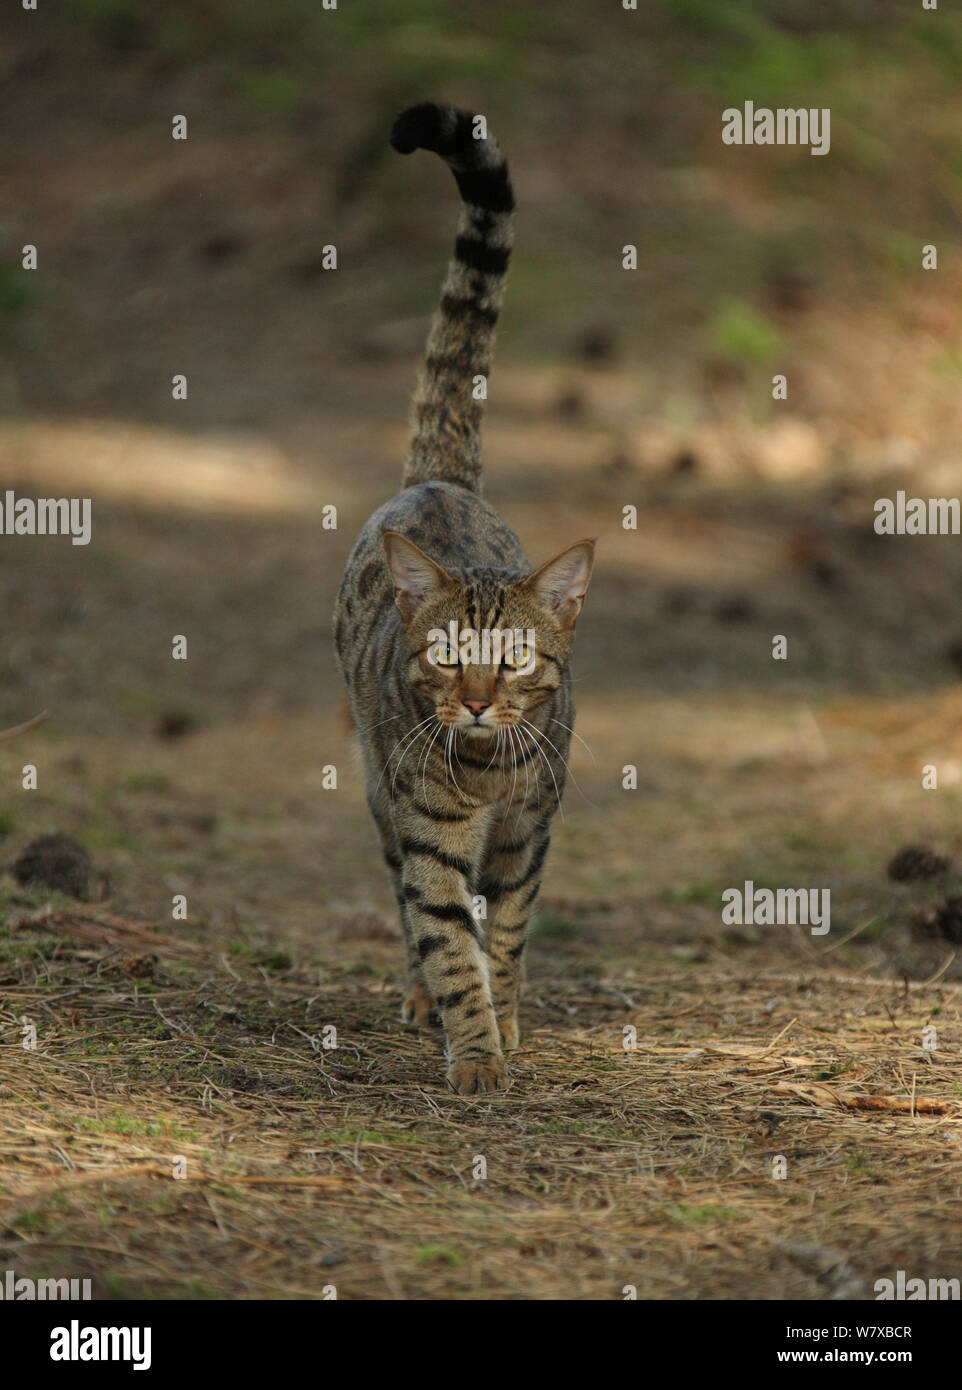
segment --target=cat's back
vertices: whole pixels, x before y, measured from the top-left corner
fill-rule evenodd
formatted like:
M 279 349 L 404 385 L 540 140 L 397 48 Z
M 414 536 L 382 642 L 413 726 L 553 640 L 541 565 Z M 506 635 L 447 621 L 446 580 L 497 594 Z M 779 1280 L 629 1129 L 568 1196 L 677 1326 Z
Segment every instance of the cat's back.
M 376 589 L 391 590 L 381 539 L 384 530 L 395 530 L 412 541 L 438 563 L 455 573 L 471 568 L 488 567 L 524 573 L 530 566 L 516 534 L 480 496 L 459 486 L 435 481 L 404 489 L 372 514 L 363 528 L 346 564 L 339 605 L 347 585 L 358 588 L 360 598 L 372 598 Z

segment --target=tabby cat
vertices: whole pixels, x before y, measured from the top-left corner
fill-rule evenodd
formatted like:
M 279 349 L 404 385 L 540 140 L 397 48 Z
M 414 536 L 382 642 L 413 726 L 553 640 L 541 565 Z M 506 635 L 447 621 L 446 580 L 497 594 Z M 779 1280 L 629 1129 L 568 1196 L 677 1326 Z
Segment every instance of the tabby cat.
M 492 137 L 476 138 L 476 117 L 447 106 L 420 104 L 400 114 L 389 138 L 398 153 L 429 149 L 447 160 L 463 199 L 455 249 L 429 335 L 426 362 L 414 401 L 413 438 L 399 493 L 369 518 L 348 560 L 335 605 L 334 640 L 364 758 L 368 799 L 399 904 L 408 964 L 402 1019 L 423 1026 L 440 1018 L 446 1036 L 449 1084 L 460 1094 L 494 1091 L 506 1083 L 504 1052 L 518 1047 L 518 999 L 526 931 L 541 880 L 554 812 L 560 807 L 573 715 L 568 659 L 593 562 L 593 541 L 583 540 L 533 572 L 515 535 L 480 496 L 480 401 L 475 398 L 475 377 L 487 377 L 512 240 L 514 198 L 506 164 Z M 459 644 L 459 638 L 506 633 L 502 651 Z

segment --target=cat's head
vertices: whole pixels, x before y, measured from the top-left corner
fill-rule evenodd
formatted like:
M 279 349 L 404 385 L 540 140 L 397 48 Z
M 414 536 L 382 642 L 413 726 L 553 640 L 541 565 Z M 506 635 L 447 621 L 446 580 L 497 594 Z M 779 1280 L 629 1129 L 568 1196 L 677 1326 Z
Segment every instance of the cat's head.
M 383 532 L 383 542 L 408 655 L 407 674 L 411 685 L 432 704 L 439 721 L 481 737 L 525 719 L 559 687 L 592 571 L 594 540 L 579 541 L 532 573 L 522 575 L 489 568 L 466 569 L 461 577 L 454 576 L 403 535 L 391 530 Z

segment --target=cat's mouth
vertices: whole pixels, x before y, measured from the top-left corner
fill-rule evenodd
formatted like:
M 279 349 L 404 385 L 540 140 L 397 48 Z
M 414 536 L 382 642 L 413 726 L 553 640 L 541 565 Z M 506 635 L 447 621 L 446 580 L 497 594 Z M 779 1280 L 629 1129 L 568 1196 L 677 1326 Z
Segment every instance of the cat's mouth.
M 488 719 L 482 714 L 469 719 L 442 720 L 448 727 L 463 735 L 468 735 L 474 737 L 489 737 L 502 727 L 500 721 Z

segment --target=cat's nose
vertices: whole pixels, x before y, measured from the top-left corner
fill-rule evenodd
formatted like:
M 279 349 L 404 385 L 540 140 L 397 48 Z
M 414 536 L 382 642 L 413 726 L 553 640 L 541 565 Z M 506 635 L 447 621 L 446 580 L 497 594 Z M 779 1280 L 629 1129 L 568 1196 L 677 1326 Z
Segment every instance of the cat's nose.
M 465 699 L 461 702 L 476 716 L 480 716 L 484 710 L 490 706 L 491 701 L 484 699 Z

